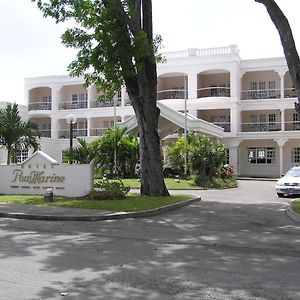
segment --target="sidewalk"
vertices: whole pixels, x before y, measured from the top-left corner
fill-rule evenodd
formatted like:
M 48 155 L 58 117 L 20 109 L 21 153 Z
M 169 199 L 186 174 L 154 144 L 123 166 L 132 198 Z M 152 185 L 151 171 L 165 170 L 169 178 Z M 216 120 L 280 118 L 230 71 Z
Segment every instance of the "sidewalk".
M 25 219 L 36 220 L 59 221 L 94 221 L 109 220 L 131 218 L 135 218 L 153 216 L 183 207 L 201 199 L 200 197 L 173 204 L 150 210 L 138 212 L 116 212 L 102 211 L 90 209 L 70 208 L 66 208 L 50 206 L 39 206 L 15 204 L 0 203 L 0 218 L 6 218 Z

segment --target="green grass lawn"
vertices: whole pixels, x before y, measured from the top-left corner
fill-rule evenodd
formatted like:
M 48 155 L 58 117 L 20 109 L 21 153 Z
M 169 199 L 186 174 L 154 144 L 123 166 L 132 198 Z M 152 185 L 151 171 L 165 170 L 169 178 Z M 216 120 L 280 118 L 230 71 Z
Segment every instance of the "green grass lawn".
M 296 199 L 295 201 L 292 201 L 291 205 L 294 211 L 300 214 L 300 199 Z
M 130 194 L 123 200 L 106 200 L 102 201 L 98 200 L 89 200 L 75 199 L 59 197 L 54 197 L 54 202 L 50 203 L 44 203 L 44 196 L 22 195 L 0 195 L 0 202 L 10 203 L 25 204 L 33 205 L 52 206 L 66 207 L 73 208 L 80 208 L 93 209 L 116 212 L 120 211 L 127 212 L 135 212 L 157 208 L 162 206 L 187 200 L 192 197 L 185 195 L 179 195 L 167 197 L 151 197 L 141 196 L 137 194 Z
M 180 179 L 180 182 L 176 182 L 174 178 L 165 178 L 165 183 L 168 189 L 193 189 L 200 188 L 195 185 L 194 185 L 189 181 Z M 131 178 L 133 179 L 122 179 L 122 182 L 125 184 L 123 185 L 128 185 L 132 188 L 140 188 L 140 183 L 137 179 Z

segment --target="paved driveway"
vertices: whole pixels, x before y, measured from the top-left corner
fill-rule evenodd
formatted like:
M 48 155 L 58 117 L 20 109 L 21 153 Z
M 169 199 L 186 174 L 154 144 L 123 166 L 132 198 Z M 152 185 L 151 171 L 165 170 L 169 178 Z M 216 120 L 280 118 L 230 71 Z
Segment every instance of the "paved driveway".
M 202 196 L 203 201 L 170 213 L 150 218 L 99 222 L 56 222 L 13 220 L 0 220 L 0 299 L 62 299 L 61 292 L 68 292 L 67 299 L 195 299 L 265 299 L 300 299 L 300 281 L 299 277 L 300 261 L 300 226 L 285 215 L 284 209 L 291 199 L 277 199 L 274 188 L 275 182 L 241 181 L 239 188 L 225 191 L 190 191 Z

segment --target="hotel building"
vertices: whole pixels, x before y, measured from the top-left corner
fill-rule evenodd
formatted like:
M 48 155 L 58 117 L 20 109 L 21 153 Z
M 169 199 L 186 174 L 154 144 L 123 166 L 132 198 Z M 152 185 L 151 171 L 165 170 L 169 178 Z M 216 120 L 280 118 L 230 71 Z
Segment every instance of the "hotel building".
M 158 79 L 158 106 L 161 111 L 159 126 L 159 132 L 163 141 L 177 137 L 180 128 L 201 131 L 220 140 L 228 150 L 228 161 L 235 169 L 237 175 L 259 177 L 278 177 L 292 166 L 300 162 L 300 118 L 295 111 L 294 104 L 297 99 L 285 58 L 275 58 L 241 60 L 237 46 L 233 46 L 205 49 L 189 49 L 182 51 L 163 53 L 167 61 L 157 65 Z M 69 126 L 66 121 L 67 114 L 74 114 L 77 119 L 73 133 L 77 137 L 83 137 L 90 141 L 102 135 L 106 129 L 114 125 L 114 120 L 127 127 L 130 132 L 136 132 L 136 120 L 125 87 L 120 90 L 112 101 L 97 102 L 98 94 L 94 86 L 84 87 L 82 78 L 71 78 L 67 76 L 49 76 L 25 79 L 25 106 L 19 106 L 24 120 L 30 119 L 38 123 L 42 134 L 41 144 L 42 150 L 57 160 L 62 161 L 63 153 L 69 146 Z M 1 151 L 0 161 L 5 162 L 5 151 Z M 23 158 L 29 155 L 23 150 Z

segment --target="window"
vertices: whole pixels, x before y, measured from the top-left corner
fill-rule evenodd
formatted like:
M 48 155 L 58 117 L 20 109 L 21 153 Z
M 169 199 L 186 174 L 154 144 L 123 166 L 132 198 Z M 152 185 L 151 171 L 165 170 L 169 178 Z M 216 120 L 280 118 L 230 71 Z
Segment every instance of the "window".
M 16 155 L 12 160 L 13 162 L 17 164 L 20 163 L 21 163 L 28 158 L 28 149 L 23 149 L 25 150 L 18 151 Z
M 275 81 L 270 81 L 269 80 L 268 85 L 269 90 L 274 90 L 275 88 Z
M 293 121 L 292 126 L 293 130 L 299 130 L 300 128 L 300 117 L 297 113 L 293 113 Z
M 275 113 L 271 113 L 270 115 L 269 113 L 269 130 L 275 130 L 276 128 L 276 115 Z
M 46 103 L 51 102 L 51 96 L 43 96 L 42 98 L 42 102 Z
M 80 101 L 87 101 L 87 93 L 81 93 L 77 94 L 72 94 L 72 103 Z
M 248 163 L 251 164 L 273 164 L 276 162 L 275 155 L 275 148 L 271 147 L 260 147 L 258 148 L 248 148 Z
M 250 90 L 257 90 L 257 82 L 251 82 L 250 85 Z
M 300 163 L 300 147 L 294 147 L 296 148 L 292 148 L 291 155 L 291 162 L 294 163 Z
M 259 90 L 266 90 L 266 82 L 262 81 L 260 82 L 259 83 Z

